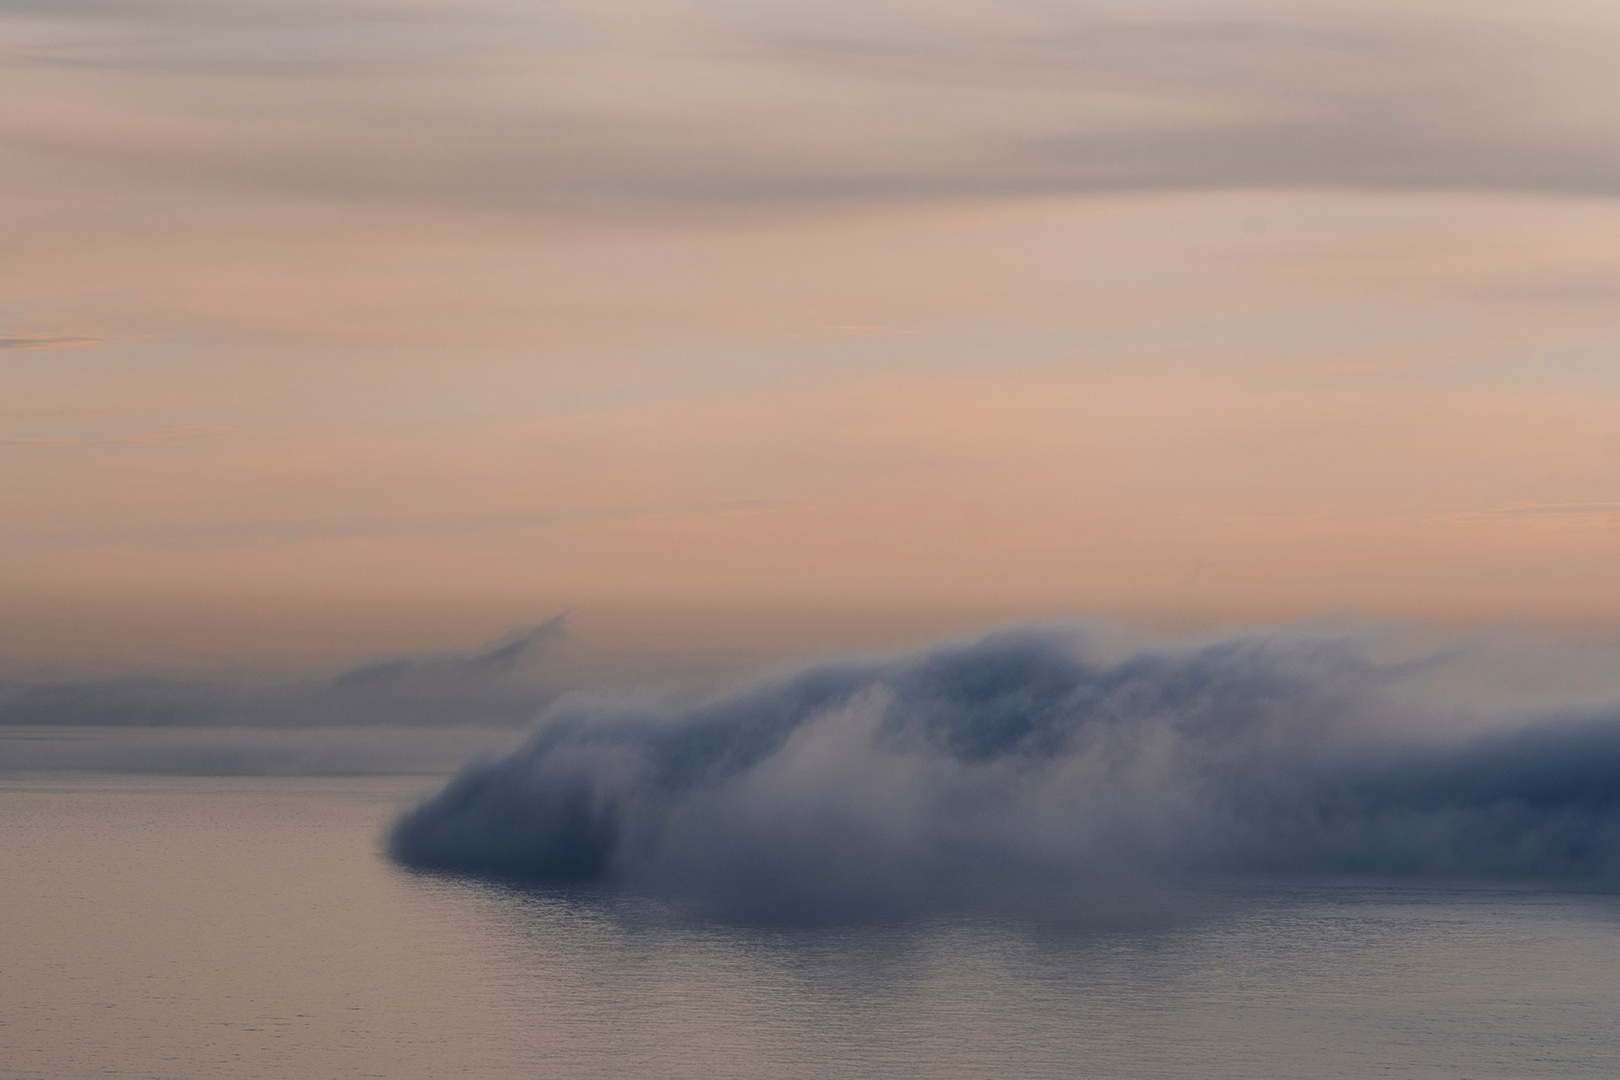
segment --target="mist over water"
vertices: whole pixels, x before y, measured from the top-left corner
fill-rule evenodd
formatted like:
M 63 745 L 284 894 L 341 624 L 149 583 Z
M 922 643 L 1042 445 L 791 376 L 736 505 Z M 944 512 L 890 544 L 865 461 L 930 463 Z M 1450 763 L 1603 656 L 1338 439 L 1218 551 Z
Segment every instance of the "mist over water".
M 276 679 L 146 673 L 96 679 L 0 678 L 0 728 L 15 726 L 313 728 L 387 725 L 397 727 L 524 726 L 545 704 L 570 688 L 579 675 L 554 663 L 566 633 L 566 614 L 502 636 L 472 651 L 405 654 L 359 662 L 337 672 Z
M 1193 917 L 1156 927 L 1049 934 L 1022 921 L 968 913 L 875 926 L 765 927 L 683 917 L 676 907 L 606 889 L 526 889 L 463 877 L 402 872 L 379 855 L 375 839 L 400 800 L 420 790 L 420 779 L 80 777 L 0 777 L 0 956 L 0 1078 L 36 1080 L 83 1076 L 221 1078 L 389 1077 L 393 1080 L 541 1076 L 563 1080 L 897 1077 L 906 1080 L 982 1080 L 987 1076 L 1132 1080 L 1350 1080 L 1383 1075 L 1438 1080 L 1616 1076 L 1620 1062 L 1612 1024 L 1620 996 L 1620 935 L 1614 899 L 1519 887 L 1422 888 L 1276 887 L 1228 890 Z
M 1377 635 L 1281 629 L 1125 648 L 1093 626 L 1020 627 L 899 657 L 822 663 L 676 712 L 577 701 L 555 711 L 523 746 L 505 758 L 477 762 L 393 826 L 388 850 L 407 866 L 550 884 L 589 882 L 690 903 L 733 919 L 859 921 L 966 907 L 1055 904 L 1079 915 L 1135 908 L 1188 882 L 1242 876 L 1556 883 L 1560 888 L 1609 889 L 1620 883 L 1620 708 L 1494 705 L 1445 688 L 1457 649 L 1389 660 Z

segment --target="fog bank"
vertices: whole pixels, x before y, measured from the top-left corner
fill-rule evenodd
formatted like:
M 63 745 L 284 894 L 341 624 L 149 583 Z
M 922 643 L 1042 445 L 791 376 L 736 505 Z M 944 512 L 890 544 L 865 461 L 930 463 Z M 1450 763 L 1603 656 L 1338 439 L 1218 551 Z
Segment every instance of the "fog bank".
M 475 764 L 394 826 L 389 849 L 406 866 L 553 883 L 594 882 L 687 901 L 740 918 L 867 918 L 964 905 L 1053 899 L 1101 902 L 1211 875 L 1258 874 L 1552 882 L 1585 888 L 1620 883 L 1620 706 L 1495 704 L 1455 690 L 1447 672 L 1467 665 L 1466 647 L 1390 661 L 1378 636 L 1287 628 L 1125 648 L 1094 626 L 1022 627 L 901 657 L 823 663 L 683 711 L 577 703 L 556 711 L 516 753 Z

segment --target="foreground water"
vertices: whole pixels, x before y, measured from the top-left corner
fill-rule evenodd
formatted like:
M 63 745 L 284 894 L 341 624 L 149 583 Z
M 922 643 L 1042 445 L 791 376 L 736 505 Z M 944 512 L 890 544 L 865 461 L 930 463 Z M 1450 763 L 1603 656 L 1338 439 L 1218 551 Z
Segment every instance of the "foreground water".
M 1154 926 L 1054 930 L 989 918 L 838 930 L 753 929 L 685 921 L 651 904 L 547 895 L 399 871 L 378 854 L 379 833 L 401 804 L 435 785 L 430 779 L 30 778 L 0 782 L 0 1078 L 497 1077 L 1056 1077 L 1121 1078 L 1592 1077 L 1620 1074 L 1620 899 L 1484 889 L 1441 891 L 1340 886 L 1234 892 Z

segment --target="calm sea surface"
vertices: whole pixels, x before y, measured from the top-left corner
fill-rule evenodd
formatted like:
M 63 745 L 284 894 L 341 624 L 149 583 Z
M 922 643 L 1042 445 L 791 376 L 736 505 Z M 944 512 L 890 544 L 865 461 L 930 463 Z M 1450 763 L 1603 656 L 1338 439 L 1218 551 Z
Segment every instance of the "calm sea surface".
M 1620 899 L 1494 890 L 1424 891 L 1345 887 L 1251 891 L 1152 930 L 1051 933 L 990 919 L 833 931 L 744 929 L 683 921 L 651 904 L 546 896 L 401 872 L 378 855 L 379 834 L 401 803 L 435 786 L 434 780 L 89 778 L 0 780 L 0 1077 L 335 1078 L 551 1077 L 1092 1077 L 1099 1078 L 1620 1077 Z

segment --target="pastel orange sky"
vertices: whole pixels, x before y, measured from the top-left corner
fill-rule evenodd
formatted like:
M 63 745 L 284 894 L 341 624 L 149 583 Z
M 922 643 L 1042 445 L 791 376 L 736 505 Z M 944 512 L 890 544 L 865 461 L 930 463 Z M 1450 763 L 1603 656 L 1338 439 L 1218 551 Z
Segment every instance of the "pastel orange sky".
M 14 0 L 0 3 L 0 653 L 20 659 L 304 655 L 457 644 L 571 607 L 604 641 L 759 641 L 764 623 L 801 620 L 814 644 L 856 644 L 964 621 L 1089 612 L 1191 623 L 1348 610 L 1467 623 L 1512 617 L 1609 634 L 1620 627 L 1620 6 L 1604 3 L 696 3 L 519 3 L 514 0 Z

